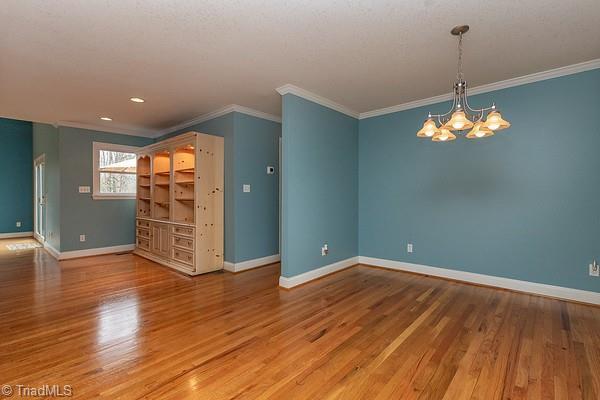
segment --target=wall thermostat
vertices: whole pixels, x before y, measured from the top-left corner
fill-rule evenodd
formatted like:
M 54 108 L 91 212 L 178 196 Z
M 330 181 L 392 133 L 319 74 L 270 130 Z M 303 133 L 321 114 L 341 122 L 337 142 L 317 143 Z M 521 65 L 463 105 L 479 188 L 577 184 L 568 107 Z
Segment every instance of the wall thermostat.
M 273 166 L 267 166 L 267 174 L 271 175 L 275 173 L 275 167 Z

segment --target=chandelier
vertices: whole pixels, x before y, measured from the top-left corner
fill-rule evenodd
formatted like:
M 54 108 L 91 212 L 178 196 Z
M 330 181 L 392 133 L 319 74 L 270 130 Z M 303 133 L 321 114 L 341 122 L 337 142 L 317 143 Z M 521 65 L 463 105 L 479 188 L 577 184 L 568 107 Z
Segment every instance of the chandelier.
M 467 83 L 464 79 L 462 69 L 462 37 L 469 29 L 468 25 L 454 27 L 451 31 L 451 35 L 458 36 L 458 60 L 457 75 L 453 90 L 453 101 L 451 109 L 443 114 L 429 114 L 421 129 L 417 133 L 418 137 L 431 139 L 435 142 L 444 142 L 456 139 L 455 133 L 460 134 L 467 132 L 465 137 L 469 139 L 477 139 L 492 136 L 497 131 L 510 127 L 510 123 L 504 119 L 494 103 L 490 107 L 478 109 L 470 107 L 468 100 Z

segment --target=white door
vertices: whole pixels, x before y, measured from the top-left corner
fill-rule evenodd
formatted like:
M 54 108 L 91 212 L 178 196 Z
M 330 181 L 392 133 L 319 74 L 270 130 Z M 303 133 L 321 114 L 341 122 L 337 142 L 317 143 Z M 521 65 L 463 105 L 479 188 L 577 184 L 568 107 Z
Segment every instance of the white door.
M 46 197 L 44 181 L 45 183 L 45 155 L 40 155 L 34 162 L 34 235 L 37 240 L 41 242 L 45 242 L 46 216 L 46 205 L 45 203 Z

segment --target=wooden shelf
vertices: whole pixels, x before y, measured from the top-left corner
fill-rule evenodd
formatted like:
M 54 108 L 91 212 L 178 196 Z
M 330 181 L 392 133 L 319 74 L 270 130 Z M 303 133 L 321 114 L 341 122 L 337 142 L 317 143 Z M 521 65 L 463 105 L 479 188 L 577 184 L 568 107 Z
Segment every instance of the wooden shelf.
M 179 169 L 175 170 L 175 172 L 186 173 L 193 173 L 195 170 L 195 168 L 181 168 L 183 169 Z
M 151 200 L 150 197 L 139 197 L 139 200 L 149 201 Z
M 161 206 L 166 207 L 168 207 L 170 203 L 171 202 L 163 202 L 155 201 L 154 203 Z
M 158 172 L 155 172 L 155 175 L 167 176 L 170 175 L 170 171 L 162 171 Z
M 194 201 L 194 198 L 177 198 L 174 200 L 181 201 Z
M 150 177 L 150 174 L 138 174 L 139 177 Z
M 140 184 L 137 186 L 144 188 L 149 188 L 150 186 L 150 184 Z
M 193 185 L 195 183 L 194 180 L 182 180 L 174 182 L 177 184 L 182 184 L 191 185 L 189 184 Z
M 169 187 L 170 185 L 170 183 L 155 183 L 155 186 L 164 187 Z

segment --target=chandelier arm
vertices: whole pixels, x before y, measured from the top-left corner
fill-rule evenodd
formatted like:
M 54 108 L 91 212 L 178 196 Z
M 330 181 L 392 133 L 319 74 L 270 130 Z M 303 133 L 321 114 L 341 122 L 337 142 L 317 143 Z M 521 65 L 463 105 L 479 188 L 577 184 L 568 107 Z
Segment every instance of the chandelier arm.
M 463 92 L 463 96 L 462 100 L 464 105 L 464 109 L 467 116 L 471 118 L 468 118 L 473 122 L 477 121 L 481 119 L 483 115 L 483 111 L 479 109 L 474 108 L 469 105 L 468 100 L 467 88 L 466 85 Z
M 456 93 L 454 93 L 453 98 L 453 102 L 451 107 L 449 111 L 443 114 L 433 114 L 429 113 L 430 118 L 437 118 L 440 125 L 442 125 L 446 122 L 442 122 L 442 120 L 441 119 L 449 115 L 453 112 L 455 111 L 455 109 L 457 102 L 457 98 Z
M 465 86 L 464 93 L 464 97 L 463 101 L 465 106 L 465 109 L 471 111 L 472 114 L 479 114 L 479 118 L 477 119 L 482 119 L 485 112 L 490 110 L 495 109 L 495 105 L 494 105 L 490 107 L 486 107 L 477 109 L 470 106 L 468 102 L 468 97 L 467 86 Z

